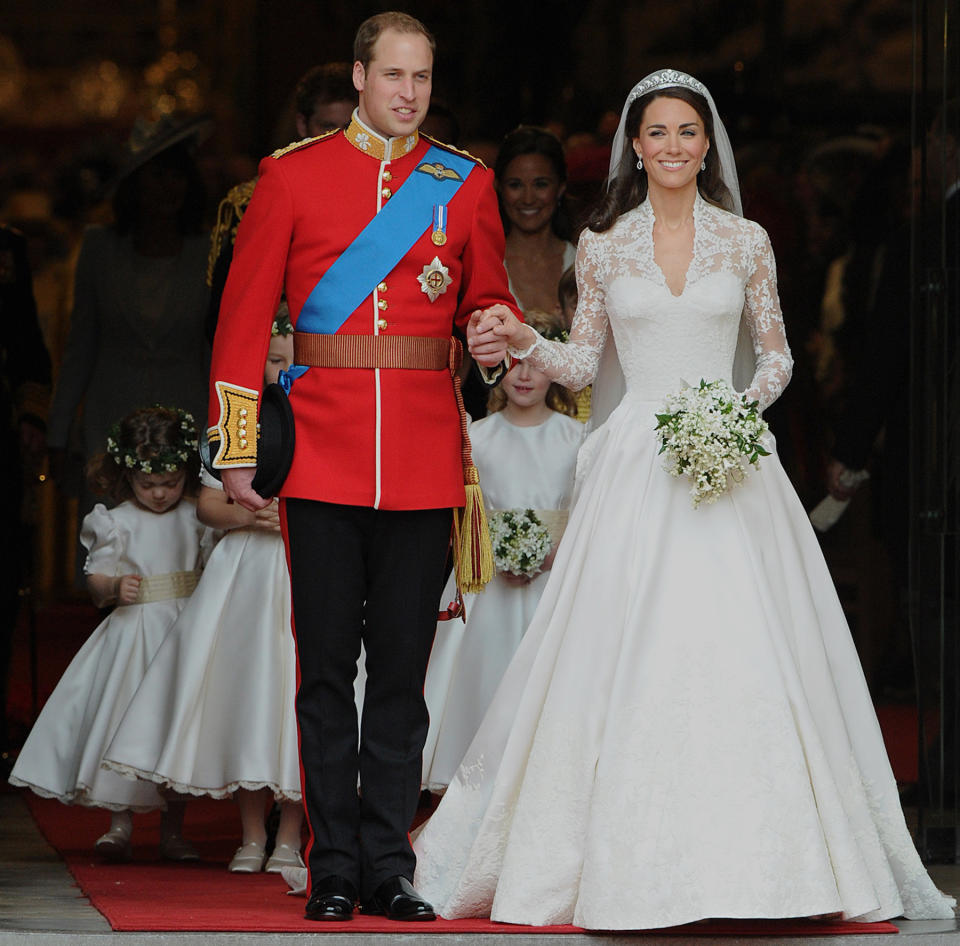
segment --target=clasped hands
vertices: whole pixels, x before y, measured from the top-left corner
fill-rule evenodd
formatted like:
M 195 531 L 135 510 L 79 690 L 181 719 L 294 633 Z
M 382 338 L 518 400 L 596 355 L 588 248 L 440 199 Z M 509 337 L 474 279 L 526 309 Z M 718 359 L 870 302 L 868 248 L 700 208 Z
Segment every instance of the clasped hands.
M 501 363 L 506 356 L 508 345 L 517 348 L 526 348 L 534 341 L 534 333 L 518 319 L 508 307 L 502 304 L 496 304 L 486 309 L 473 312 L 467 326 L 466 333 L 468 349 L 474 360 L 485 367 L 493 367 Z

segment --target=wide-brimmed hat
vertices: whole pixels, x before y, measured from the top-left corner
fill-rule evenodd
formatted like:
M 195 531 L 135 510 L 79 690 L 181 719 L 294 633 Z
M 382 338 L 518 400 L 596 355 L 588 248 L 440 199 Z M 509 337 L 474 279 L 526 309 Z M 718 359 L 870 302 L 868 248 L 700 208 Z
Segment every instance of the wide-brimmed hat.
M 173 114 L 164 116 L 154 121 L 141 117 L 136 119 L 128 139 L 123 148 L 115 181 L 115 185 L 156 156 L 174 145 L 187 141 L 197 146 L 209 137 L 213 130 L 214 125 L 212 117 L 208 115 L 185 116 Z

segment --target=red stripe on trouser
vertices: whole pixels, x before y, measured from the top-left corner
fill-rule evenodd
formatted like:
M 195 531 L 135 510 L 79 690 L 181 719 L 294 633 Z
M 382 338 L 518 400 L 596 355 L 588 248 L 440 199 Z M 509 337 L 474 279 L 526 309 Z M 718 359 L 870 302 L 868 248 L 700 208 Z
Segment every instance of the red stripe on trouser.
M 309 836 L 303 858 L 308 870 L 307 883 L 308 896 L 312 886 L 312 880 L 309 870 L 309 856 L 314 843 L 314 836 L 306 808 L 306 778 L 302 760 L 300 723 L 298 715 L 295 711 L 295 717 L 297 728 L 298 754 L 298 762 L 300 774 L 301 794 L 301 803 L 304 809 L 304 819 L 308 825 Z M 292 573 L 290 559 L 286 510 L 286 499 L 280 498 L 278 503 L 279 507 L 279 515 L 289 581 Z M 294 639 L 296 655 L 296 693 L 299 693 L 301 680 L 300 675 L 299 649 L 297 640 L 295 616 L 291 605 L 291 632 Z M 290 591 L 292 602 L 292 587 Z

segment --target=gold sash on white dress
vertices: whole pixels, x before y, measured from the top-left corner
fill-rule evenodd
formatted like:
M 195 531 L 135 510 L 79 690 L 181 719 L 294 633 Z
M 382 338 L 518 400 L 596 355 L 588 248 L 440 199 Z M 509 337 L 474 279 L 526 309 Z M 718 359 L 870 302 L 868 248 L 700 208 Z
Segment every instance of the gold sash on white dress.
M 142 577 L 140 583 L 137 597 L 133 604 L 141 604 L 190 596 L 197 585 L 200 575 L 199 570 L 189 570 Z

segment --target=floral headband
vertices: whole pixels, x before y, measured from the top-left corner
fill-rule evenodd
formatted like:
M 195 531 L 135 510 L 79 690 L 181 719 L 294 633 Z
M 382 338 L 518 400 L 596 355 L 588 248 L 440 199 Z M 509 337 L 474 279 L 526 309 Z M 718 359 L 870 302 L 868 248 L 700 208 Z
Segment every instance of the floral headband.
M 288 306 L 284 303 L 280 307 L 271 327 L 271 337 L 282 336 L 286 337 L 293 334 L 295 330 L 290 319 Z
M 553 341 L 566 342 L 570 335 L 569 330 L 562 324 L 559 317 L 538 309 L 529 309 L 524 314 L 525 321 L 545 339 Z
M 197 431 L 193 415 L 179 407 L 164 408 L 180 416 L 181 443 L 177 445 L 165 445 L 148 457 L 141 457 L 137 446 L 120 446 L 120 422 L 114 423 L 108 431 L 107 442 L 107 452 L 121 469 L 142 472 L 146 474 L 161 473 L 172 473 L 182 468 L 197 451 Z
M 571 333 L 565 328 L 558 326 L 552 326 L 539 332 L 544 339 L 561 342 L 568 342 Z

